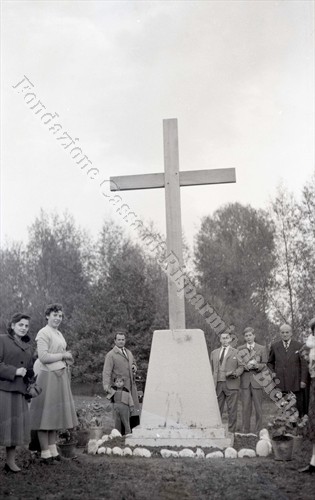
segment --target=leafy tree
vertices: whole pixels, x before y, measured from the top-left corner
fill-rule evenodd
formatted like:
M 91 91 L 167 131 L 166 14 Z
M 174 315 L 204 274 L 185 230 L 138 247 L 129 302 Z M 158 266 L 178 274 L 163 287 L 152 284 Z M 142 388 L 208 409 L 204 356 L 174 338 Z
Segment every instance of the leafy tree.
M 210 304 L 214 306 L 221 318 L 228 324 L 232 323 L 237 326 L 237 331 L 242 331 L 244 327 L 251 325 L 256 329 L 261 338 L 268 337 L 270 333 L 270 324 L 267 316 L 268 308 L 268 291 L 271 285 L 271 274 L 275 261 L 275 252 L 273 234 L 273 226 L 266 212 L 236 203 L 226 205 L 216 211 L 212 217 L 208 216 L 204 218 L 199 232 L 196 237 L 195 254 L 195 262 L 197 274 L 202 292 Z
M 299 229 L 298 212 L 298 208 L 293 195 L 290 194 L 282 187 L 278 189 L 277 195 L 272 205 L 272 214 L 275 227 L 275 238 L 277 250 L 277 265 L 274 270 L 274 286 L 270 297 L 270 301 L 275 310 L 276 319 L 281 322 L 289 322 L 295 330 L 297 320 L 296 315 L 297 307 L 296 284 L 298 273 L 298 249 L 297 244 Z
M 27 270 L 29 278 L 28 284 L 32 293 L 31 298 L 34 322 L 37 328 L 43 325 L 43 312 L 47 303 L 58 302 L 63 304 L 69 318 L 75 306 L 85 294 L 89 286 L 89 277 L 87 272 L 89 256 L 84 251 L 84 240 L 88 238 L 75 227 L 74 219 L 66 213 L 62 218 L 56 214 L 49 215 L 42 211 L 29 230 L 29 242 L 27 246 Z
M 301 202 L 299 205 L 299 221 L 300 237 L 298 243 L 299 263 L 300 271 L 298 277 L 297 289 L 299 320 L 302 329 L 306 329 L 309 319 L 314 316 L 315 292 L 315 178 L 313 177 L 305 186 L 303 190 Z
M 156 264 L 145 255 L 139 246 L 134 244 L 124 236 L 121 230 L 112 223 L 105 222 L 96 246 L 96 266 L 97 272 L 83 303 L 74 309 L 69 326 L 69 342 L 75 355 L 76 362 L 73 374 L 77 381 L 94 382 L 100 382 L 105 354 L 113 347 L 113 331 L 118 327 L 123 327 L 129 332 L 128 339 L 128 345 L 134 353 L 141 371 L 145 375 L 148 363 L 151 340 L 151 333 L 159 315 L 158 310 L 160 297 L 157 292 L 157 283 L 160 279 L 159 270 Z
M 274 270 L 274 285 L 270 295 L 271 310 L 275 318 L 280 322 L 286 321 L 290 323 L 294 331 L 299 334 L 306 329 L 309 319 L 314 314 L 315 292 L 315 190 L 314 181 L 310 180 L 303 189 L 301 201 L 297 201 L 294 196 L 281 186 L 271 208 L 272 215 L 275 227 L 275 239 L 277 250 L 276 266 Z
M 24 246 L 20 243 L 13 243 L 13 244 L 4 249 L 0 249 L 1 284 L 0 291 L 0 311 L 1 333 L 6 333 L 7 320 L 16 312 L 25 312 L 29 311 L 30 305 L 28 287 L 28 277 L 26 269 L 26 256 Z

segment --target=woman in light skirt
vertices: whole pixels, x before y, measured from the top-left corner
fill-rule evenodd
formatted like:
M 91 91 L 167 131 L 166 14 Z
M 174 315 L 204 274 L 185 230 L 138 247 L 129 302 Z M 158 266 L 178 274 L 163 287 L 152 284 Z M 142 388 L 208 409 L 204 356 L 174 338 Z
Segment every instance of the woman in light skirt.
M 70 429 L 78 425 L 76 413 L 70 385 L 69 365 L 73 363 L 73 358 L 71 352 L 66 349 L 67 345 L 65 340 L 58 328 L 62 320 L 63 316 L 62 306 L 58 303 L 47 306 L 45 313 L 47 321 L 47 325 L 39 331 L 36 337 L 38 357 L 36 362 L 37 382 L 42 389 L 42 393 L 31 402 L 31 428 L 37 431 L 41 450 L 41 462 L 47 464 L 51 464 L 60 460 L 56 444 L 57 435 L 56 431 L 63 429 Z
M 8 335 L 0 335 L 0 445 L 6 447 L 6 462 L 4 468 L 6 472 L 18 473 L 21 469 L 17 465 L 15 461 L 16 451 L 16 446 L 23 446 L 28 445 L 30 438 L 29 410 L 27 400 L 27 386 L 29 378 L 33 378 L 32 364 L 33 366 L 33 350 L 31 346 L 30 339 L 28 335 L 30 317 L 22 313 L 16 313 L 11 319 L 8 329 Z

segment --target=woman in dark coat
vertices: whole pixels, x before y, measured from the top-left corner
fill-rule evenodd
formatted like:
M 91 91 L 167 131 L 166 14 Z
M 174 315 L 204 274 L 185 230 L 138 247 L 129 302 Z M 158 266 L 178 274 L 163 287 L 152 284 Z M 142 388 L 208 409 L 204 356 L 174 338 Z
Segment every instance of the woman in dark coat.
M 5 470 L 8 472 L 18 472 L 21 470 L 15 462 L 15 458 L 16 446 L 28 445 L 30 438 L 30 433 L 29 410 L 26 395 L 28 377 L 33 375 L 32 368 L 33 360 L 30 339 L 28 335 L 30 317 L 26 314 L 18 313 L 11 318 L 8 329 L 8 335 L 0 335 L 0 445 L 6 447 L 6 457 Z

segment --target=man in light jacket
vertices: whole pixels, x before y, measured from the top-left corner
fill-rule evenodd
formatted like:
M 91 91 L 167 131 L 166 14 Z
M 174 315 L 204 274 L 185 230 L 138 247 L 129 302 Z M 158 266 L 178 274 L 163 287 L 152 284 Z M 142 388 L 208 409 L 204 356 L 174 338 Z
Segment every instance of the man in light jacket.
M 135 425 L 130 424 L 132 428 L 139 423 L 139 419 L 140 409 L 137 389 L 134 378 L 137 370 L 137 366 L 131 351 L 125 348 L 126 338 L 126 332 L 123 330 L 117 330 L 115 333 L 114 346 L 112 350 L 107 353 L 104 364 L 103 373 L 103 388 L 106 393 L 110 393 L 112 384 L 114 386 L 114 381 L 117 376 L 122 376 L 124 379 L 125 386 L 131 394 L 134 404 L 134 408 L 131 415 L 131 420 L 134 420 Z M 138 417 L 134 419 L 133 417 Z

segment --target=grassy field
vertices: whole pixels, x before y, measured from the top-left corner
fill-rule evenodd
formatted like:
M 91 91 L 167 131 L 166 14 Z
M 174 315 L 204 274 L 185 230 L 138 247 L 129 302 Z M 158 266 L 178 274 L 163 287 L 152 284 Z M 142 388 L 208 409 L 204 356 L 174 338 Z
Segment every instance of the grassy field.
M 313 500 L 315 488 L 315 477 L 302 475 L 297 472 L 298 468 L 308 463 L 311 447 L 310 443 L 305 440 L 301 449 L 290 462 L 276 462 L 271 454 L 269 458 L 237 459 L 164 459 L 156 455 L 150 459 L 130 457 L 88 455 L 80 448 L 75 459 L 67 459 L 55 465 L 41 465 L 37 458 L 32 458 L 28 450 L 18 449 L 18 464 L 24 468 L 21 473 L 14 475 L 5 473 L 0 464 L 0 499 L 23 500 L 103 500 L 149 500 L 258 500 L 262 499 L 275 500 Z M 238 437 L 234 440 L 236 449 L 248 445 L 255 448 L 255 440 L 247 441 Z M 264 401 L 265 424 L 269 419 L 269 415 L 275 413 L 272 402 Z M 78 407 L 92 400 L 92 396 L 74 396 Z M 106 423 L 109 431 L 112 427 L 111 413 L 106 412 Z M 4 449 L 0 454 L 0 462 L 4 465 Z

